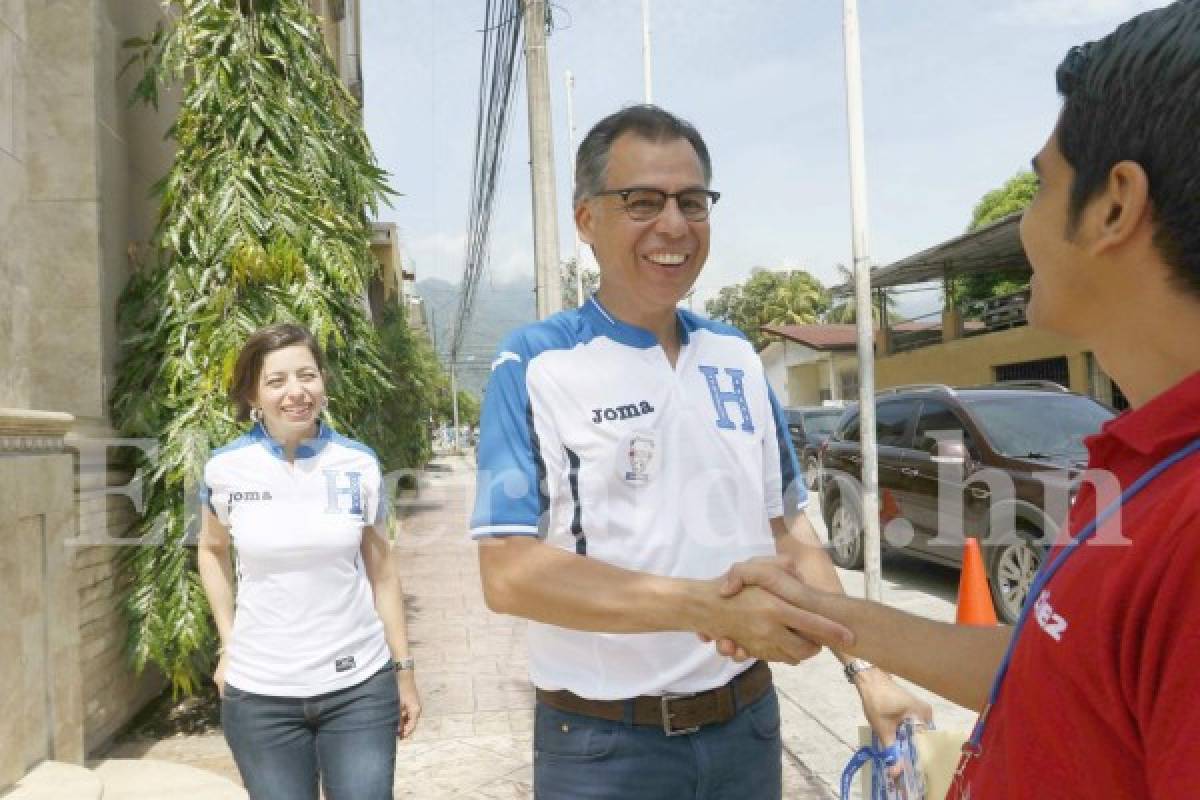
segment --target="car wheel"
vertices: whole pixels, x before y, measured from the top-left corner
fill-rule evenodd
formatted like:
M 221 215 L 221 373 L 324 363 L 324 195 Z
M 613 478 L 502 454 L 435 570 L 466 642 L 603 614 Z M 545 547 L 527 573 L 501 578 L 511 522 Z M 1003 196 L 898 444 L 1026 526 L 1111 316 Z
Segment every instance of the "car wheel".
M 804 476 L 806 487 L 811 491 L 817 488 L 819 469 L 819 463 L 815 456 L 810 455 L 805 459 Z
M 1016 540 L 997 546 L 991 560 L 989 579 L 991 591 L 997 615 L 1003 623 L 1012 624 L 1016 622 L 1027 599 L 1032 584 L 1044 557 L 1044 550 L 1034 542 L 1041 534 L 1029 529 L 1018 528 Z
M 861 569 L 864 563 L 863 528 L 861 521 L 861 515 L 855 507 L 839 495 L 833 501 L 829 519 L 830 558 L 837 566 L 848 569 Z

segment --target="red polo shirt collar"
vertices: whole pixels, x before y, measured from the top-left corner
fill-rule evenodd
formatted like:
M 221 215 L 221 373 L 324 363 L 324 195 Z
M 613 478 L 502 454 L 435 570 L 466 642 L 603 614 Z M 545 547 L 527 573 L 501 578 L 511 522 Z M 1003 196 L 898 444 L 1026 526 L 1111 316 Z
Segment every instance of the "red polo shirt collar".
M 1200 370 L 1156 397 L 1140 408 L 1125 413 L 1104 424 L 1100 433 L 1086 440 L 1089 449 L 1095 456 L 1098 448 L 1115 439 L 1127 447 L 1147 456 L 1184 444 L 1200 435 Z

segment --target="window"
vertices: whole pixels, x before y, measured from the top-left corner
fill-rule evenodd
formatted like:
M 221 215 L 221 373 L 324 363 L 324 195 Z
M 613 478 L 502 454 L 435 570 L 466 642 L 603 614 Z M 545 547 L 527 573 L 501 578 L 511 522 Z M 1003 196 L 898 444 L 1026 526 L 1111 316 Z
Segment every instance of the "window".
M 970 436 L 957 414 L 945 403 L 938 401 L 925 401 L 917 425 L 914 440 L 915 449 L 935 454 L 938 438 L 945 438 L 951 435 L 943 432 L 953 432 L 959 436 L 969 452 L 975 453 Z M 936 432 L 940 437 L 932 436 Z
M 840 390 L 840 397 L 844 400 L 853 400 L 857 398 L 859 390 L 858 374 L 857 370 L 843 371 L 839 374 Z
M 1068 361 L 1065 356 L 1057 357 L 1004 365 L 994 367 L 995 376 L 997 381 L 1016 381 L 1039 380 L 1050 381 L 1065 387 L 1070 386 Z
M 878 446 L 907 448 L 911 447 L 911 438 L 908 434 L 910 421 L 915 409 L 916 403 L 912 401 L 902 401 L 881 404 L 876 409 L 876 426 Z

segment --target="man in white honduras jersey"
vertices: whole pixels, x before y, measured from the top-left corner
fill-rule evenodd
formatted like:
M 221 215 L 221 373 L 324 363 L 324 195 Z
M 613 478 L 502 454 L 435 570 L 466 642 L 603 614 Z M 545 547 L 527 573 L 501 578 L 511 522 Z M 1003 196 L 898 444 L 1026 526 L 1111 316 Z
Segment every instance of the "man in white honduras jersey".
M 530 676 L 539 691 L 535 727 L 535 794 L 540 798 L 778 798 L 782 790 L 778 703 L 765 662 L 735 662 L 701 639 L 730 639 L 773 660 L 797 663 L 819 649 L 790 629 L 824 632 L 827 642 L 846 642 L 846 630 L 811 618 L 757 586 L 723 597 L 721 576 L 736 562 L 777 553 L 790 556 L 806 581 L 840 592 L 837 575 L 801 509 L 808 500 L 782 418 L 758 357 L 741 332 L 676 308 L 693 284 L 708 255 L 710 210 L 719 195 L 709 189 L 711 167 L 704 141 L 692 126 L 655 106 L 635 106 L 598 122 L 578 149 L 574 214 L 581 238 L 591 245 L 601 271 L 601 288 L 585 305 L 512 333 L 495 359 L 483 411 L 477 498 L 470 531 L 478 540 L 486 600 L 493 610 L 529 619 Z M 879 671 L 839 655 L 860 692 L 871 725 L 889 740 L 905 715 L 928 717 L 931 710 Z

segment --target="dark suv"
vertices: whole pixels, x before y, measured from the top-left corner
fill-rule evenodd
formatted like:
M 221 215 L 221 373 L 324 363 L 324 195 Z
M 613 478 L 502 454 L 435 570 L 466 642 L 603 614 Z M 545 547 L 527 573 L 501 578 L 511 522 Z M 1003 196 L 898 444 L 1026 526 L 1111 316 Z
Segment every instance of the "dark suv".
M 1006 622 L 1014 623 L 1047 547 L 1056 538 L 1077 478 L 1088 460 L 1083 440 L 1114 415 L 1112 409 L 1049 382 L 1015 382 L 960 389 L 937 385 L 900 387 L 879 393 L 876 400 L 880 519 L 884 546 L 947 565 L 961 565 L 963 535 L 980 539 L 997 614 Z M 835 563 L 846 568 L 861 568 L 863 561 L 863 532 L 860 495 L 861 465 L 858 411 L 851 408 L 821 450 L 821 501 Z M 961 513 L 951 513 L 953 505 L 939 506 L 939 488 L 950 502 L 961 502 Z
M 837 406 L 816 406 L 812 407 L 784 408 L 784 414 L 792 444 L 804 474 L 807 488 L 815 489 L 819 469 L 818 450 L 825 440 L 832 434 L 844 412 L 844 408 Z

